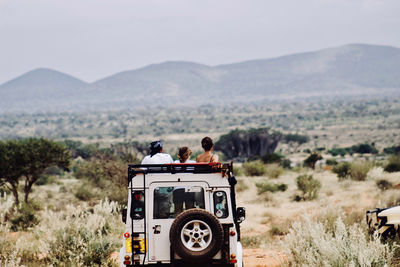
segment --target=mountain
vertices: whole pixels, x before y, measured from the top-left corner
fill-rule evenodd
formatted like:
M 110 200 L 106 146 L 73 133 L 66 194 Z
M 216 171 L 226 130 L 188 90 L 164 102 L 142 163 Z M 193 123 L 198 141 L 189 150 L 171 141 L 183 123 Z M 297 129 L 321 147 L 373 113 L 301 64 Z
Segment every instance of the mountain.
M 5 83 L 0 86 L 0 111 L 28 111 L 32 110 L 37 111 L 44 111 L 68 108 L 72 104 L 77 102 L 77 99 L 81 93 L 89 89 L 88 84 L 78 79 L 66 74 L 53 70 L 44 68 L 40 68 L 28 72 Z
M 167 62 L 150 65 L 140 69 L 126 71 L 118 73 L 89 84 L 68 75 L 48 69 L 38 69 L 27 73 L 0 86 L 0 111 L 62 111 L 88 109 L 103 109 L 136 108 L 177 105 L 225 104 L 241 102 L 261 101 L 303 97 L 350 96 L 379 95 L 400 95 L 400 49 L 395 47 L 359 44 L 351 44 L 317 51 L 284 56 L 270 59 L 253 60 L 226 65 L 210 66 L 189 62 Z

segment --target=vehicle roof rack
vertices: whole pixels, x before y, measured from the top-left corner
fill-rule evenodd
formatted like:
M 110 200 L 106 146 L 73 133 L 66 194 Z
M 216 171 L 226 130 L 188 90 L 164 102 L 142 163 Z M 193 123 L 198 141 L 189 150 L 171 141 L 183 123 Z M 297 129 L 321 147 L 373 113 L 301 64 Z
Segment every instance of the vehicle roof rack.
M 188 163 L 158 164 L 133 164 L 128 166 L 128 175 L 129 183 L 137 174 L 142 173 L 146 174 L 153 173 L 169 173 L 173 174 L 178 173 L 221 173 L 224 177 L 228 172 L 232 172 L 233 166 L 232 168 L 232 163 L 225 163 L 214 162 L 210 163 Z

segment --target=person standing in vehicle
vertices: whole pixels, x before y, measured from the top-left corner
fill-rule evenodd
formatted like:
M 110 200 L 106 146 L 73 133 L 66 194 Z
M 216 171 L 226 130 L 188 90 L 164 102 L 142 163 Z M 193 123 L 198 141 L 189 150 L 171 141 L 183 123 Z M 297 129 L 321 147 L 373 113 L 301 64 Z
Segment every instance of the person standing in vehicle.
M 150 143 L 149 147 L 150 151 L 150 155 L 148 155 L 142 160 L 141 164 L 164 164 L 173 163 L 173 159 L 170 155 L 166 153 L 162 153 L 163 151 L 163 145 L 161 141 L 155 141 Z
M 204 150 L 204 153 L 200 154 L 196 159 L 197 162 L 200 163 L 205 163 L 218 162 L 219 160 L 218 155 L 212 154 L 214 146 L 212 139 L 209 137 L 204 137 L 201 142 L 201 144 Z
M 175 160 L 174 163 L 196 163 L 196 161 L 192 160 L 190 160 L 190 156 L 192 152 L 189 147 L 181 147 L 180 149 L 179 147 L 178 156 L 179 160 Z

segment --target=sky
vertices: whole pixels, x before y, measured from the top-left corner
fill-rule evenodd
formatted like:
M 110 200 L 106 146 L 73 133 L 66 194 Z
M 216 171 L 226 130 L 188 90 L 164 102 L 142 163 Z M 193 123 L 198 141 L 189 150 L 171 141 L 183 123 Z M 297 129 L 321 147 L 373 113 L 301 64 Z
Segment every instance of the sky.
M 192 61 L 209 65 L 218 65 L 253 59 L 270 58 L 300 52 L 310 51 L 352 43 L 363 43 L 385 45 L 400 47 L 400 0 L 394 0 L 140 0 L 0 0 L 0 84 L 35 68 L 49 68 L 64 72 L 88 82 L 92 82 L 121 71 L 135 69 L 151 64 L 167 61 Z

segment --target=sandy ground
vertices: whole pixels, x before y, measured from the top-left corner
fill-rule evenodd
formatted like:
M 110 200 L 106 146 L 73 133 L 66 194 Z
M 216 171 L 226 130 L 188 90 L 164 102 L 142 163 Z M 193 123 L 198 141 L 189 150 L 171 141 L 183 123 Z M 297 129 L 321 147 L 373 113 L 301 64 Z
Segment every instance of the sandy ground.
M 281 263 L 284 258 L 284 255 L 278 252 L 270 250 L 256 249 L 245 249 L 244 252 L 244 266 L 247 267 L 275 267 L 280 266 Z

